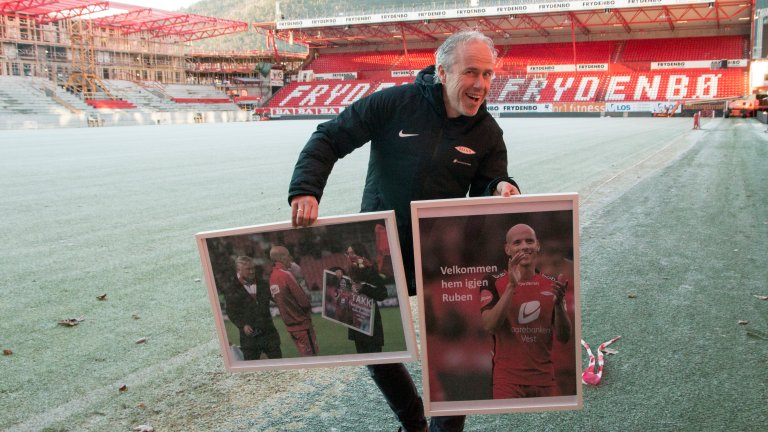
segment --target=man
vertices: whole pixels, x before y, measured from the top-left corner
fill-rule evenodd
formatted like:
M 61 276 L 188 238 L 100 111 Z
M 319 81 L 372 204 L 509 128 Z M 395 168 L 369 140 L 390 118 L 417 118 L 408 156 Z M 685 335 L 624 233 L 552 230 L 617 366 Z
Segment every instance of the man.
M 328 177 L 336 161 L 370 141 L 370 156 L 361 212 L 395 210 L 409 294 L 415 294 L 415 275 L 409 203 L 414 200 L 453 198 L 494 194 L 505 196 L 519 193 L 517 186 L 507 173 L 507 152 L 501 130 L 485 108 L 485 99 L 490 89 L 497 54 L 492 41 L 480 32 L 467 31 L 452 35 L 436 51 L 436 64 L 421 71 L 413 84 L 398 86 L 379 91 L 350 105 L 335 119 L 319 125 L 299 156 L 289 190 L 293 226 L 309 226 L 318 218 L 318 204 Z M 371 374 L 406 431 L 423 431 L 426 427 L 422 401 L 406 368 L 401 364 L 368 366 Z M 431 431 L 463 431 L 464 416 L 432 418 Z
M 239 330 L 240 340 L 240 348 L 243 353 L 244 360 L 259 360 L 263 354 L 269 359 L 282 358 L 279 335 L 274 325 L 269 308 L 271 296 L 269 290 L 265 287 L 257 287 L 256 282 L 256 267 L 252 258 L 247 256 L 238 256 L 235 261 L 235 265 L 237 273 L 232 283 L 224 286 L 222 291 L 225 301 L 226 312 L 229 319 Z
M 269 280 L 271 295 L 279 310 L 283 321 L 298 351 L 301 356 L 314 356 L 318 354 L 318 348 L 315 331 L 312 324 L 311 315 L 311 304 L 309 298 L 290 271 L 290 266 L 292 259 L 288 250 L 283 246 L 273 246 L 270 251 L 270 259 L 275 263 Z
M 568 282 L 560 275 L 557 280 L 541 274 L 535 269 L 540 251 L 540 245 L 534 230 L 528 225 L 518 224 L 508 230 L 504 249 L 508 258 L 507 271 L 489 278 L 489 283 L 481 287 L 481 315 L 484 327 L 494 338 L 492 383 L 494 399 L 555 396 L 556 383 L 551 353 L 553 338 L 562 343 L 568 342 L 571 334 L 571 323 L 565 306 L 565 292 Z
M 383 324 L 379 307 L 377 302 L 384 301 L 387 297 L 387 290 L 380 275 L 372 261 L 368 259 L 367 247 L 357 241 L 347 248 L 347 254 L 349 261 L 349 275 L 351 282 L 351 291 L 356 295 L 363 295 L 372 301 L 373 329 L 372 336 L 350 329 L 347 338 L 355 342 L 356 352 L 361 353 L 372 353 L 381 352 L 384 344 L 384 337 Z

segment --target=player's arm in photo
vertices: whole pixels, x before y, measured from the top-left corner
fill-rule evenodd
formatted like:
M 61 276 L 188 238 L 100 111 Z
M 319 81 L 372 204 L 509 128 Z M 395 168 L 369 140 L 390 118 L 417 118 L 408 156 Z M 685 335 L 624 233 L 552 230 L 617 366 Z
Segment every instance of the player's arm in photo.
M 555 301 L 553 317 L 553 323 L 555 331 L 555 337 L 558 342 L 562 343 L 566 343 L 569 341 L 572 331 L 572 325 L 568 313 L 565 300 L 565 295 L 569 281 L 561 275 L 553 283 L 552 289 L 556 299 Z
M 518 254 L 508 259 L 508 267 L 507 272 L 499 275 L 493 275 L 486 278 L 487 282 L 481 289 L 481 318 L 484 329 L 490 334 L 495 334 L 498 330 L 502 328 L 507 320 L 507 314 L 511 307 L 512 299 L 519 277 L 519 272 L 516 267 L 522 258 L 522 254 Z M 498 285 L 504 286 L 503 294 L 499 295 Z

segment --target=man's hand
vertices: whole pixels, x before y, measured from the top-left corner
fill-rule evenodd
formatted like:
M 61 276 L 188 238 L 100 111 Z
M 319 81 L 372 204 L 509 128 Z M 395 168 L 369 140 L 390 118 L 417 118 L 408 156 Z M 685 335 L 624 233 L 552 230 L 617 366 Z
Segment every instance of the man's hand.
M 521 278 L 521 275 L 518 266 L 520 262 L 525 255 L 525 252 L 519 251 L 513 256 L 508 258 L 508 266 L 507 271 L 509 276 L 507 290 L 514 290 L 514 289 Z
M 505 181 L 500 181 L 497 185 L 493 193 L 494 196 L 499 196 L 508 197 L 514 195 L 520 195 L 520 192 L 517 187 L 516 187 L 510 183 Z
M 309 195 L 299 195 L 294 197 L 291 201 L 292 214 L 291 219 L 292 224 L 295 228 L 301 226 L 306 227 L 312 225 L 317 219 L 319 206 L 316 197 Z
M 249 325 L 245 325 L 243 328 L 244 333 L 248 336 L 252 336 L 254 332 L 252 327 Z
M 557 279 L 553 284 L 552 289 L 553 287 L 553 292 L 555 296 L 555 304 L 559 306 L 564 305 L 565 294 L 567 286 L 569 281 L 561 274 L 560 274 Z

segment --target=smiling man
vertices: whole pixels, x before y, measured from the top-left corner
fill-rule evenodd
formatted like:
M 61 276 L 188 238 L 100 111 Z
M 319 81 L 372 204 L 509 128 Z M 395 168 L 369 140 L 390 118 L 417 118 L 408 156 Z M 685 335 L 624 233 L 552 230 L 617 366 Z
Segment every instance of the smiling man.
M 451 35 L 436 51 L 436 65 L 421 70 L 414 83 L 385 89 L 357 101 L 347 108 L 335 119 L 319 125 L 300 154 L 289 189 L 289 200 L 292 211 L 291 218 L 294 226 L 309 226 L 318 218 L 318 206 L 327 180 L 336 161 L 370 141 L 370 157 L 361 207 L 362 212 L 395 210 L 404 266 L 410 294 L 415 294 L 415 284 L 410 206 L 411 201 L 489 195 L 511 196 L 520 192 L 507 172 L 507 151 L 500 128 L 484 106 L 494 74 L 496 51 L 491 40 L 480 32 L 468 31 Z M 406 368 L 401 363 L 369 366 L 372 376 L 401 423 L 404 431 L 423 431 L 426 427 L 422 401 Z M 430 431 L 462 431 L 464 426 L 464 416 L 432 418 Z
M 556 383 L 552 355 L 553 339 L 565 344 L 570 339 L 571 325 L 565 305 L 565 291 L 568 283 L 561 275 L 556 279 L 540 274 L 535 267 L 542 248 L 532 227 L 519 223 L 507 231 L 504 249 L 508 258 L 507 271 L 489 277 L 489 283 L 481 287 L 481 314 L 484 328 L 493 336 L 493 365 L 492 382 L 494 399 L 555 396 Z

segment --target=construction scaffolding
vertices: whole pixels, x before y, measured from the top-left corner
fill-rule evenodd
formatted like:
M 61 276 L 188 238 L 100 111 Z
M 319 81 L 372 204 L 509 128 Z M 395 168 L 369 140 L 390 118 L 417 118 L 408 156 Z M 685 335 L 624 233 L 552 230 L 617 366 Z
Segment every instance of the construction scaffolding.
M 117 3 L 92 0 L 0 0 L 0 75 L 45 77 L 86 98 L 111 98 L 100 80 L 116 79 L 135 81 L 157 81 L 163 83 L 186 83 L 189 66 L 186 59 L 190 41 L 246 31 L 249 27 L 247 23 L 192 14 L 175 13 Z

